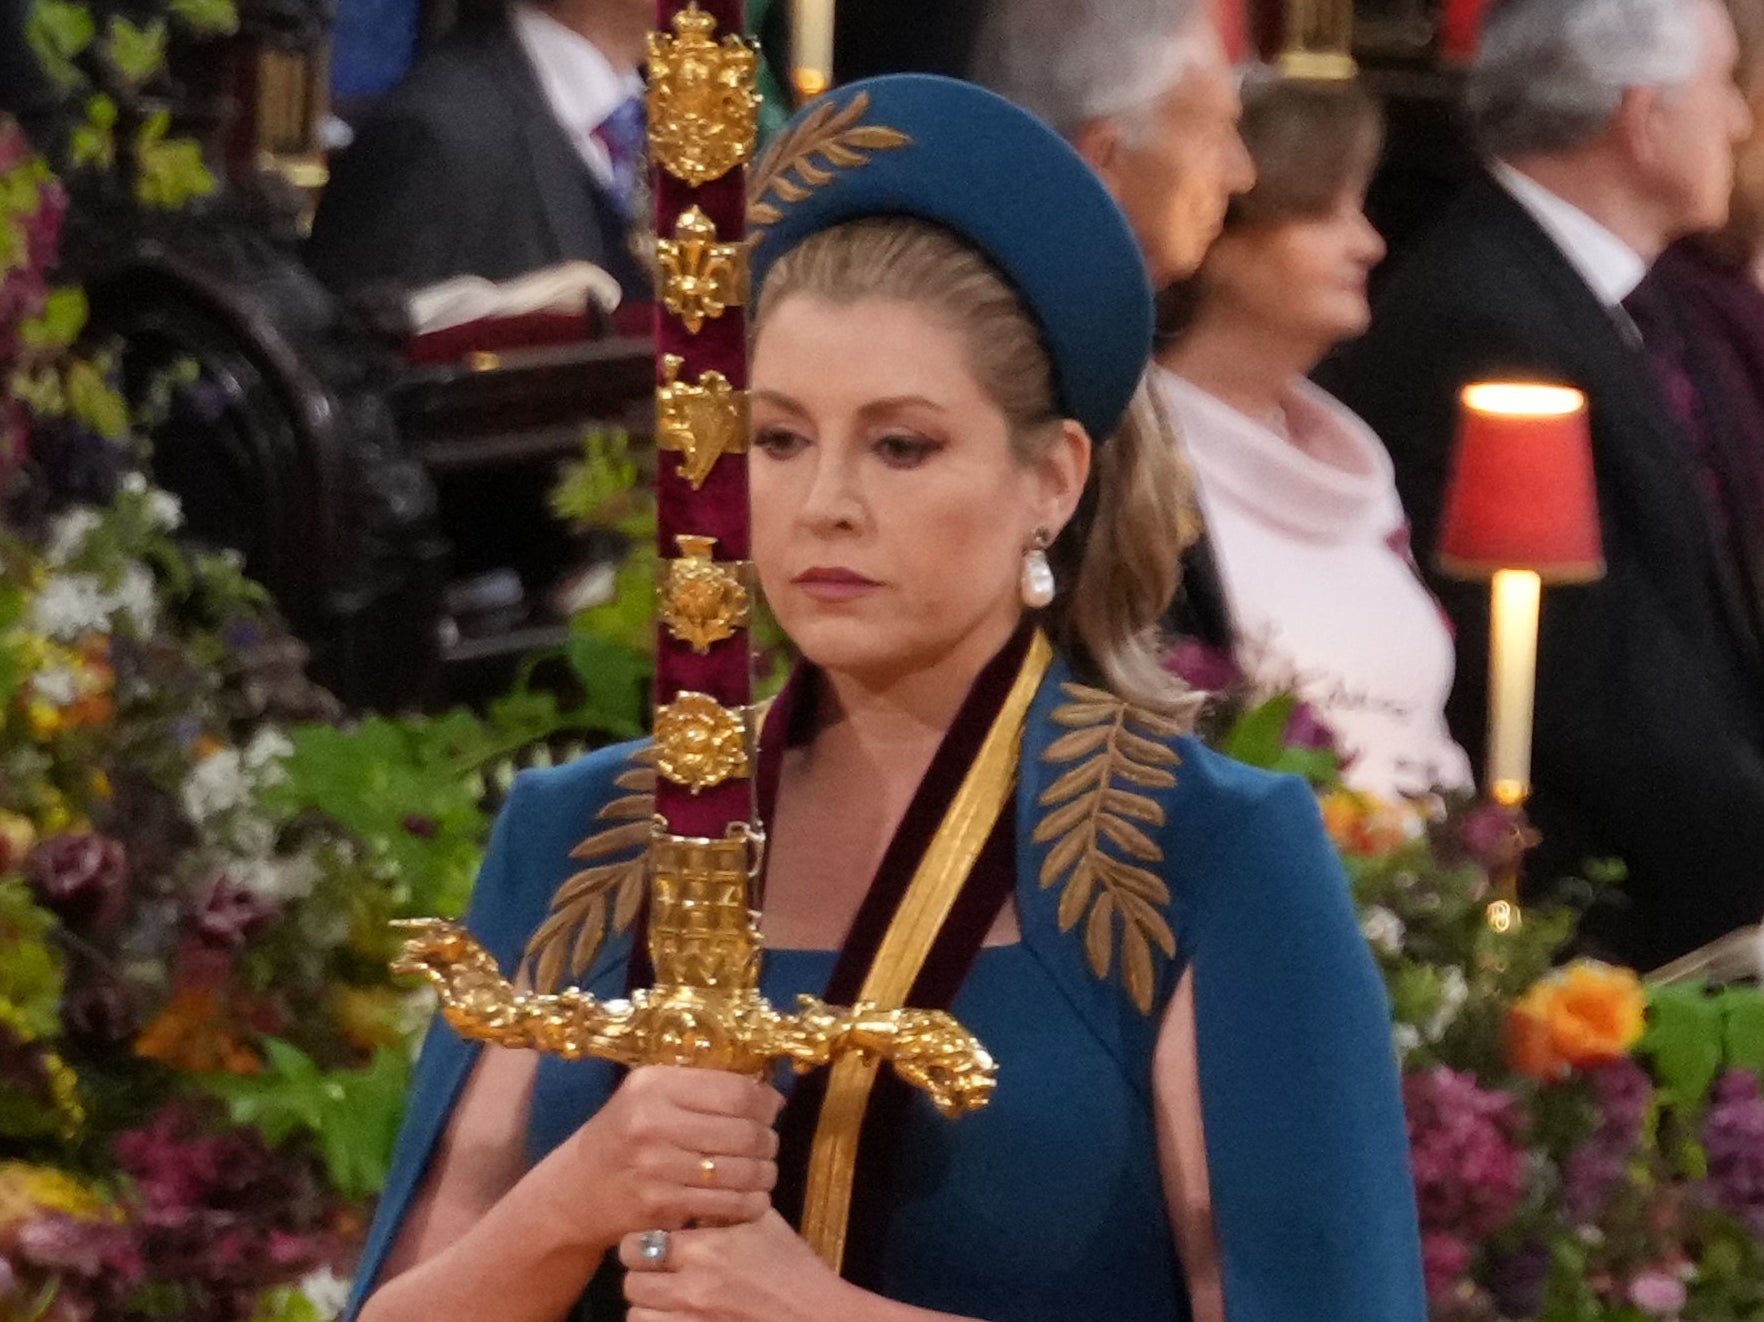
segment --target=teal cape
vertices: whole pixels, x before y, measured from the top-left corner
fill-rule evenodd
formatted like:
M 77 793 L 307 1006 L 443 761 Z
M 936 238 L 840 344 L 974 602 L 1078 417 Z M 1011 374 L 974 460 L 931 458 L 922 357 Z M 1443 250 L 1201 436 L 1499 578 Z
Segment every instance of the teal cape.
M 1191 1315 L 1157 1162 L 1150 1064 L 1163 1013 L 1183 972 L 1192 969 L 1202 1113 L 1226 1308 L 1231 1322 L 1423 1322 L 1427 1315 L 1404 1119 L 1385 994 L 1309 787 L 1233 763 L 1186 736 L 1161 742 L 1175 752 L 1174 786 L 1155 788 L 1111 778 L 1109 787 L 1155 801 L 1156 812 L 1131 814 L 1155 846 L 1169 899 L 1152 910 L 1174 936 L 1174 958 L 1152 944 L 1154 982 L 1148 1014 L 1126 987 L 1119 916 L 1107 976 L 1099 976 L 1080 920 L 1062 931 L 1059 876 L 1044 888 L 1039 875 L 1058 838 L 1037 842 L 1045 792 L 1075 764 L 1046 756 L 1074 727 L 1072 673 L 1056 659 L 1027 718 L 1015 805 L 1015 892 L 1022 941 L 980 950 L 949 1007 L 1001 1062 L 998 1093 L 988 1109 L 951 1123 L 917 1097 L 899 1117 L 898 1160 L 874 1288 L 905 1303 L 995 1322 L 1167 1322 Z M 521 775 L 499 819 L 466 923 L 508 971 L 517 965 L 601 805 L 628 792 L 613 785 L 637 746 L 624 744 L 564 767 Z M 437 1018 L 424 1047 L 389 1181 L 360 1264 L 350 1319 L 374 1283 L 478 1054 Z M 543 1060 L 528 1126 L 529 1155 L 541 1157 L 593 1114 L 619 1080 L 611 1065 Z M 763 988 L 776 1005 L 826 986 L 834 951 L 770 951 Z M 633 935 L 612 934 L 583 986 L 601 997 L 625 992 Z M 593 1291 L 577 1317 L 602 1322 L 618 1310 Z M 1102 851 L 1127 861 L 1117 841 L 1103 840 Z

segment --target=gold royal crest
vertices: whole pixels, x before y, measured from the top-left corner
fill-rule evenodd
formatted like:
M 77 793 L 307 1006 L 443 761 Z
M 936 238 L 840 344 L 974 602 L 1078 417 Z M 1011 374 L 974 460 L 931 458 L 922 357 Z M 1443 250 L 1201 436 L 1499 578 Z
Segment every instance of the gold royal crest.
M 715 41 L 716 19 L 693 4 L 673 17 L 673 35 L 651 33 L 648 48 L 649 87 L 647 104 L 652 157 L 672 175 L 695 188 L 717 179 L 749 160 L 755 149 L 760 98 L 754 87 L 758 60 L 752 48 L 737 34 Z
M 664 577 L 658 588 L 658 614 L 675 639 L 691 646 L 697 654 L 706 654 L 712 645 L 732 637 L 748 623 L 752 595 L 741 574 L 746 562 L 731 564 L 716 562 L 712 554 L 716 538 L 682 533 L 675 538 L 682 555 L 665 562 Z

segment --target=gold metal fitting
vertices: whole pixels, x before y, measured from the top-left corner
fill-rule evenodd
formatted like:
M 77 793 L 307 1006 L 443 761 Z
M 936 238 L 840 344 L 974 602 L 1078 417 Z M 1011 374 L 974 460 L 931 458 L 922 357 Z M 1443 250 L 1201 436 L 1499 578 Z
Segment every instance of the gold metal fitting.
M 662 278 L 662 299 L 667 311 L 680 318 L 692 334 L 699 333 L 707 319 L 719 318 L 728 308 L 746 305 L 749 289 L 749 269 L 745 244 L 719 242 L 715 223 L 695 205 L 678 217 L 672 239 L 660 239 L 657 244 L 657 262 Z
M 651 908 L 648 926 L 650 955 L 659 985 L 735 992 L 757 990 L 762 946 L 756 914 L 750 909 L 750 884 L 757 872 L 764 845 L 764 835 L 739 822 L 721 839 L 669 835 L 660 823 L 650 842 Z
M 648 120 L 652 155 L 663 169 L 693 187 L 701 186 L 748 162 L 756 145 L 760 99 L 756 86 L 757 55 L 738 34 L 716 41 L 717 20 L 694 4 L 674 15 L 673 34 L 651 33 L 648 40 Z
M 679 474 L 696 490 L 700 488 L 722 455 L 746 453 L 749 444 L 750 416 L 747 392 L 734 389 L 725 375 L 712 369 L 702 373 L 694 386 L 678 380 L 684 361 L 679 355 L 667 354 L 662 359 L 664 382 L 657 390 L 657 449 L 680 452 Z
M 667 779 L 690 790 L 694 795 L 727 780 L 744 778 L 750 775 L 749 724 L 745 713 L 724 707 L 707 694 L 683 690 L 672 703 L 657 707 L 655 725 L 656 770 Z
M 680 534 L 675 539 L 682 553 L 680 557 L 664 561 L 663 575 L 657 587 L 658 616 L 676 640 L 688 644 L 697 654 L 707 654 L 712 645 L 732 637 L 750 621 L 752 567 L 749 561 L 719 562 L 713 559 L 714 537 Z

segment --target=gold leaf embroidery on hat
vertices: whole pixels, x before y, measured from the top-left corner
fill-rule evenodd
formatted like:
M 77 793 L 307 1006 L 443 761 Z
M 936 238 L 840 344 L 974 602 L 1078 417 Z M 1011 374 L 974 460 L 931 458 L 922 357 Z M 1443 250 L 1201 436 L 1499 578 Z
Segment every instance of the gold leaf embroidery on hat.
M 800 124 L 776 138 L 755 169 L 749 191 L 748 224 L 759 228 L 782 221 L 785 212 L 768 197 L 788 204 L 805 200 L 816 189 L 834 181 L 839 170 L 860 168 L 870 163 L 872 153 L 910 146 L 911 136 L 883 125 L 859 123 L 869 106 L 869 94 L 860 92 L 843 105 L 829 100 L 808 114 Z
M 1123 977 L 1131 999 L 1143 1014 L 1151 1011 L 1155 985 L 1153 946 L 1173 958 L 1176 944 L 1164 911 L 1171 898 L 1167 884 L 1151 867 L 1164 859 L 1161 849 L 1137 822 L 1160 828 L 1167 820 L 1155 797 L 1137 791 L 1173 788 L 1179 757 L 1168 741 L 1183 733 L 1183 722 L 1129 704 L 1102 690 L 1065 682 L 1061 690 L 1070 701 L 1053 711 L 1053 721 L 1067 730 L 1041 756 L 1046 763 L 1071 765 L 1037 799 L 1046 812 L 1031 837 L 1038 844 L 1053 844 L 1038 874 L 1043 889 L 1064 883 L 1057 912 L 1060 931 L 1071 931 L 1083 919 L 1086 957 L 1097 978 L 1108 979 L 1118 947 Z

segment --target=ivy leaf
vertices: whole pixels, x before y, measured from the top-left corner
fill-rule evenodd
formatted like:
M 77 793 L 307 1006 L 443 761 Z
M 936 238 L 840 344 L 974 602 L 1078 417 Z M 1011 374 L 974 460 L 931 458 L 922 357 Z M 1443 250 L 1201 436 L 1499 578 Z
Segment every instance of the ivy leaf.
M 72 61 L 91 45 L 97 34 L 96 21 L 83 5 L 62 0 L 37 0 L 26 23 L 26 40 L 46 73 L 57 83 L 69 88 L 79 85 L 84 79 Z
M 1694 1104 L 1706 1096 L 1722 1064 L 1724 1049 L 1724 1016 L 1719 1002 L 1707 995 L 1701 982 L 1656 988 L 1651 991 L 1647 1030 L 1638 1046 L 1638 1051 L 1652 1058 L 1663 1085 L 1681 1105 Z
M 238 30 L 239 20 L 234 0 L 170 0 L 169 11 L 198 33 L 217 35 L 232 35 Z
M 107 169 L 114 164 L 116 150 L 114 128 L 117 118 L 117 106 L 109 96 L 100 94 L 93 97 L 87 102 L 87 122 L 74 128 L 71 138 L 72 159 L 76 165 L 91 165 Z
M 54 289 L 46 298 L 41 313 L 20 327 L 20 335 L 27 347 L 36 350 L 47 350 L 65 348 L 73 344 L 86 324 L 88 313 L 88 302 L 85 292 L 79 288 Z
M 139 86 L 147 81 L 164 66 L 166 49 L 167 33 L 164 21 L 157 19 L 140 28 L 122 16 L 112 16 L 105 45 L 108 57 L 116 69 L 131 86 Z
M 167 138 L 171 123 L 169 113 L 161 111 L 149 117 L 138 133 L 135 145 L 138 169 L 135 196 L 144 206 L 175 209 L 215 190 L 215 180 L 203 162 L 200 146 L 192 140 Z

